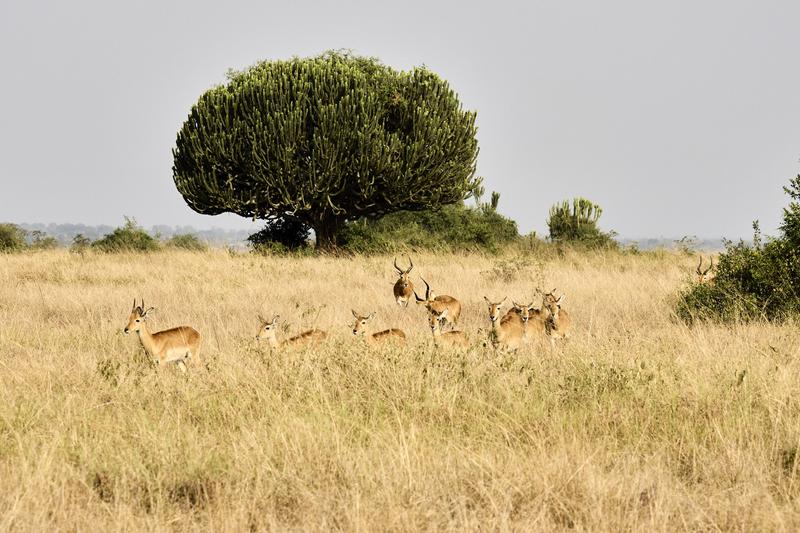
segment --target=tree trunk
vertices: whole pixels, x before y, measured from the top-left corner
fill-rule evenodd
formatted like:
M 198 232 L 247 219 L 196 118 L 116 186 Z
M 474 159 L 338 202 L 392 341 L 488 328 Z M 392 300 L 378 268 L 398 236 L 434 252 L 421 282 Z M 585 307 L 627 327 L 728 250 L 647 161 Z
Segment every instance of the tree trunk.
M 340 226 L 340 221 L 337 219 L 332 217 L 316 223 L 313 227 L 316 237 L 316 249 L 319 251 L 332 251 L 336 249 L 336 235 Z

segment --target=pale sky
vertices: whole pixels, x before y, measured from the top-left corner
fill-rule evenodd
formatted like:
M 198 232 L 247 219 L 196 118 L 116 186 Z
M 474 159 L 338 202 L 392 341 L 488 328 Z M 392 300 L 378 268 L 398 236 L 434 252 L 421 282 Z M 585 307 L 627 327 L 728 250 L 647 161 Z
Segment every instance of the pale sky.
M 478 171 L 488 189 L 501 192 L 500 211 L 518 221 L 521 232 L 544 232 L 549 205 L 581 194 L 605 208 L 600 226 L 626 237 L 749 237 L 752 219 L 760 219 L 764 232 L 774 233 L 787 200 L 781 189 L 800 169 L 800 1 L 531 1 L 478 3 L 423 1 L 253 2 L 221 1 L 150 2 L 1 0 L 0 13 L 0 221 L 122 224 L 124 215 L 134 216 L 143 226 L 159 224 L 235 228 L 253 225 L 234 215 L 207 217 L 191 211 L 174 188 L 171 170 L 175 136 L 195 100 L 209 87 L 224 81 L 228 68 L 241 69 L 260 60 L 315 55 L 327 49 L 346 48 L 404 70 L 423 63 L 449 81 L 466 107 L 477 111 L 480 148 Z

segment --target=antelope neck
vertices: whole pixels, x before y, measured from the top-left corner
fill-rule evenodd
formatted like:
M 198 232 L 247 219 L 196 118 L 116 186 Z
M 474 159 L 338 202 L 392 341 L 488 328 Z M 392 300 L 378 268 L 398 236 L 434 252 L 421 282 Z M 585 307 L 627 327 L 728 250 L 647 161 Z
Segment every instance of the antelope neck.
M 139 337 L 141 343 L 149 355 L 153 356 L 155 353 L 155 343 L 152 335 L 148 327 L 146 322 L 142 321 L 142 324 L 137 333 Z

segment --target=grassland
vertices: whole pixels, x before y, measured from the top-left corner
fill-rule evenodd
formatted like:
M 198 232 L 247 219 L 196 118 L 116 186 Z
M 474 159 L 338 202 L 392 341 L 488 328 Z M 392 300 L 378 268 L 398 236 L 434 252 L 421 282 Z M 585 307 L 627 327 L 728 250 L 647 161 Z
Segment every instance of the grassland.
M 675 294 L 697 262 L 682 254 L 568 254 L 562 258 L 528 258 L 527 262 L 472 255 L 415 257 L 414 281 L 421 273 L 439 293 L 453 294 L 465 303 L 461 325 L 477 342 L 468 352 L 434 352 L 421 307 L 397 308 L 391 298 L 392 258 L 289 258 L 231 255 L 225 252 L 78 256 L 56 251 L 0 256 L 0 530 L 26 531 L 243 530 L 590 530 L 595 531 L 800 530 L 798 454 L 800 447 L 800 331 L 796 324 L 682 325 L 671 317 Z M 483 296 L 531 300 L 536 285 L 564 290 L 575 327 L 570 342 L 554 350 L 541 343 L 514 354 L 496 354 L 479 347 L 488 327 Z M 190 323 L 205 336 L 200 360 L 183 376 L 173 368 L 154 369 L 143 357 L 137 338 L 122 334 L 134 296 L 157 308 L 150 324 L 155 329 Z M 332 331 L 332 341 L 322 348 L 273 353 L 254 342 L 258 314 L 280 313 L 289 334 L 311 326 Z M 351 310 L 376 312 L 377 327 L 402 327 L 409 335 L 407 348 L 380 351 L 348 339 Z

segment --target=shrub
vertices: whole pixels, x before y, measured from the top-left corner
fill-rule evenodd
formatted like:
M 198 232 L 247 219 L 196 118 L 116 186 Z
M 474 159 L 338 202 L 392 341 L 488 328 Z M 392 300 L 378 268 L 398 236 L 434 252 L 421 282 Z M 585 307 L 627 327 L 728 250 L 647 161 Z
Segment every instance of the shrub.
M 50 236 L 43 232 L 38 230 L 35 230 L 30 233 L 31 242 L 30 243 L 30 248 L 36 250 L 46 250 L 53 249 L 58 247 L 58 240 L 52 236 Z
M 92 243 L 92 247 L 104 252 L 111 253 L 136 251 L 137 252 L 147 252 L 159 250 L 159 245 L 158 241 L 141 228 L 137 226 L 133 218 L 125 217 L 125 226 L 117 228 L 111 233 Z
M 800 247 L 800 174 L 798 176 L 790 180 L 789 186 L 784 187 L 784 192 L 790 196 L 791 200 L 788 207 L 783 209 L 783 221 L 780 228 L 786 240 L 795 247 Z
M 79 255 L 83 257 L 91 245 L 91 240 L 82 234 L 80 233 L 73 238 L 72 243 L 70 247 L 70 251 Z
M 13 252 L 20 251 L 26 248 L 26 240 L 27 232 L 15 224 L 7 223 L 2 223 L 0 226 L 0 252 Z
M 451 251 L 474 250 L 495 251 L 503 245 L 513 242 L 519 238 L 516 222 L 505 217 L 496 211 L 498 196 L 494 196 L 492 203 L 469 207 L 462 204 L 447 205 L 440 209 L 415 212 L 404 211 L 390 214 L 376 220 L 365 219 L 348 224 L 338 237 L 340 245 L 351 251 L 362 253 L 392 253 L 410 250 Z
M 678 317 L 687 322 L 706 319 L 722 321 L 736 321 L 762 318 L 770 320 L 781 319 L 800 314 L 800 240 L 796 240 L 797 222 L 800 218 L 800 178 L 793 180 L 785 190 L 794 200 L 784 211 L 784 220 L 781 227 L 782 235 L 763 243 L 758 225 L 754 222 L 754 235 L 753 244 L 726 242 L 726 251 L 719 256 L 716 277 L 713 283 L 694 283 L 679 294 L 676 310 Z
M 551 207 L 547 223 L 551 242 L 565 242 L 578 243 L 593 248 L 616 248 L 618 245 L 614 239 L 614 232 L 605 233 L 600 230 L 597 224 L 602 213 L 602 208 L 589 200 L 582 198 L 574 198 L 572 204 L 567 200 Z
M 196 251 L 204 251 L 207 249 L 207 245 L 194 234 L 177 234 L 170 238 L 166 243 L 167 247 Z
M 285 216 L 274 218 L 268 221 L 263 229 L 251 235 L 246 239 L 253 252 L 283 252 L 289 250 L 295 250 L 308 245 L 309 241 L 310 229 L 305 223 L 294 217 Z

